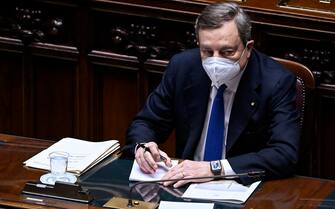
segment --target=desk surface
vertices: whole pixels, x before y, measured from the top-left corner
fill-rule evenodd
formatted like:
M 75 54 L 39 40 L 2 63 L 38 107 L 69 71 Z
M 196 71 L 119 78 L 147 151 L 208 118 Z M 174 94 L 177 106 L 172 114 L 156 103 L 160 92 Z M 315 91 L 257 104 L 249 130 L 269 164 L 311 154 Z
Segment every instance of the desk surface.
M 79 178 L 80 184 L 92 191 L 95 199 L 91 205 L 84 204 L 48 198 L 42 198 L 38 197 L 39 201 L 32 200 L 21 194 L 24 184 L 28 181 L 37 181 L 44 171 L 37 170 L 24 167 L 21 163 L 53 143 L 52 141 L 48 141 L 7 135 L 0 134 L 0 206 L 8 206 L 20 208 L 86 208 L 93 209 L 97 208 L 114 195 L 128 196 L 129 189 L 128 178 L 131 161 L 123 160 L 117 160 L 109 162 L 102 162 L 106 166 L 99 165 L 91 170 L 86 174 Z M 223 204 L 221 208 L 262 208 L 266 209 L 279 208 L 335 208 L 335 181 L 313 178 L 297 176 L 292 178 L 264 182 L 250 198 L 245 205 L 227 205 Z M 137 188 L 133 195 L 137 199 L 147 199 L 153 201 L 177 199 L 183 189 L 176 190 L 165 188 L 159 190 L 164 190 L 158 198 L 153 196 L 147 197 L 141 195 L 141 189 L 149 189 L 147 188 Z M 150 191 L 154 191 L 154 188 L 149 188 Z

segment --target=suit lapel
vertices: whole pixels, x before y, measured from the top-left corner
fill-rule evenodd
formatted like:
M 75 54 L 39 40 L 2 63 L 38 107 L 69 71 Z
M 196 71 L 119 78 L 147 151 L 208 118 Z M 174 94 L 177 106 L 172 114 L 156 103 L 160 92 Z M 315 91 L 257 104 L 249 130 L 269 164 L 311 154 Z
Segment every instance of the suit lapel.
M 192 73 L 189 78 L 188 83 L 184 89 L 184 96 L 186 103 L 186 109 L 189 125 L 189 134 L 183 155 L 184 158 L 192 159 L 197 145 L 199 141 L 201 134 L 203 125 L 207 111 L 207 107 L 209 98 L 210 90 L 210 86 L 211 82 L 201 65 L 192 70 Z
M 258 107 L 259 97 L 257 92 L 260 86 L 260 74 L 257 62 L 255 60 L 254 56 L 251 57 L 243 75 L 236 93 L 231 113 L 230 118 L 228 131 L 227 142 L 226 148 L 228 153 L 229 150 L 244 130 L 245 129 L 252 114 Z

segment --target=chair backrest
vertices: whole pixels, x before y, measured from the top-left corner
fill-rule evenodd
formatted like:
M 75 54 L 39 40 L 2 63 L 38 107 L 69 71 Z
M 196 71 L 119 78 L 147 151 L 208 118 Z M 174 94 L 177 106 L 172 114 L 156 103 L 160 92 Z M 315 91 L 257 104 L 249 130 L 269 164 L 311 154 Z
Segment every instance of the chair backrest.
M 305 66 L 297 62 L 285 59 L 273 57 L 277 62 L 281 63 L 284 67 L 292 72 L 296 75 L 297 79 L 297 85 L 296 83 L 297 93 L 296 104 L 300 114 L 300 123 L 301 127 L 302 127 L 304 119 L 305 108 L 307 100 L 307 93 L 314 89 L 316 84 L 315 83 L 315 79 L 313 73 Z

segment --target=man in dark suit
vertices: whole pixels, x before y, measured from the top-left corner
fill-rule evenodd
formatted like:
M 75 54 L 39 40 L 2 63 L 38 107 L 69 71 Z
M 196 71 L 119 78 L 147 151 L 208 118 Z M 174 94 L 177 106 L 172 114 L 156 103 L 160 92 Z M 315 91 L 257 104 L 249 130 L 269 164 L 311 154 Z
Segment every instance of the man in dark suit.
M 230 3 L 216 3 L 206 7 L 197 19 L 196 27 L 199 49 L 192 49 L 176 55 L 171 60 L 160 84 L 148 98 L 143 110 L 138 114 L 130 126 L 127 133 L 127 142 L 123 152 L 134 154 L 137 161 L 143 171 L 147 173 L 154 173 L 160 160 L 160 155 L 166 158 L 165 164 L 171 166 L 171 159 L 156 145 L 164 142 L 175 127 L 176 133 L 176 158 L 188 159 L 173 168 L 165 175 L 164 179 L 231 174 L 261 170 L 265 171 L 265 178 L 280 178 L 292 175 L 298 158 L 299 136 L 298 114 L 295 104 L 295 91 L 296 77 L 272 59 L 254 49 L 254 42 L 251 38 L 251 26 L 249 18 L 238 5 Z M 190 181 L 185 180 L 174 182 L 166 182 L 165 185 L 173 184 L 176 188 Z M 246 184 L 253 180 L 245 177 L 242 182 Z M 207 179 L 193 181 L 207 181 Z

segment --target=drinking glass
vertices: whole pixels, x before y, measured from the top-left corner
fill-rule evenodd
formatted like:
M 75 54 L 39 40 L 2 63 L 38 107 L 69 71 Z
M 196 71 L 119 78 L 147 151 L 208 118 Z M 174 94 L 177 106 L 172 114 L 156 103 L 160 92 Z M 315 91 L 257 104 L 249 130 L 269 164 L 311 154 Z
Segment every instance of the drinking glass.
M 50 170 L 51 174 L 56 176 L 65 175 L 67 170 L 68 163 L 69 153 L 60 151 L 54 151 L 56 152 L 52 152 L 49 154 L 50 162 Z

